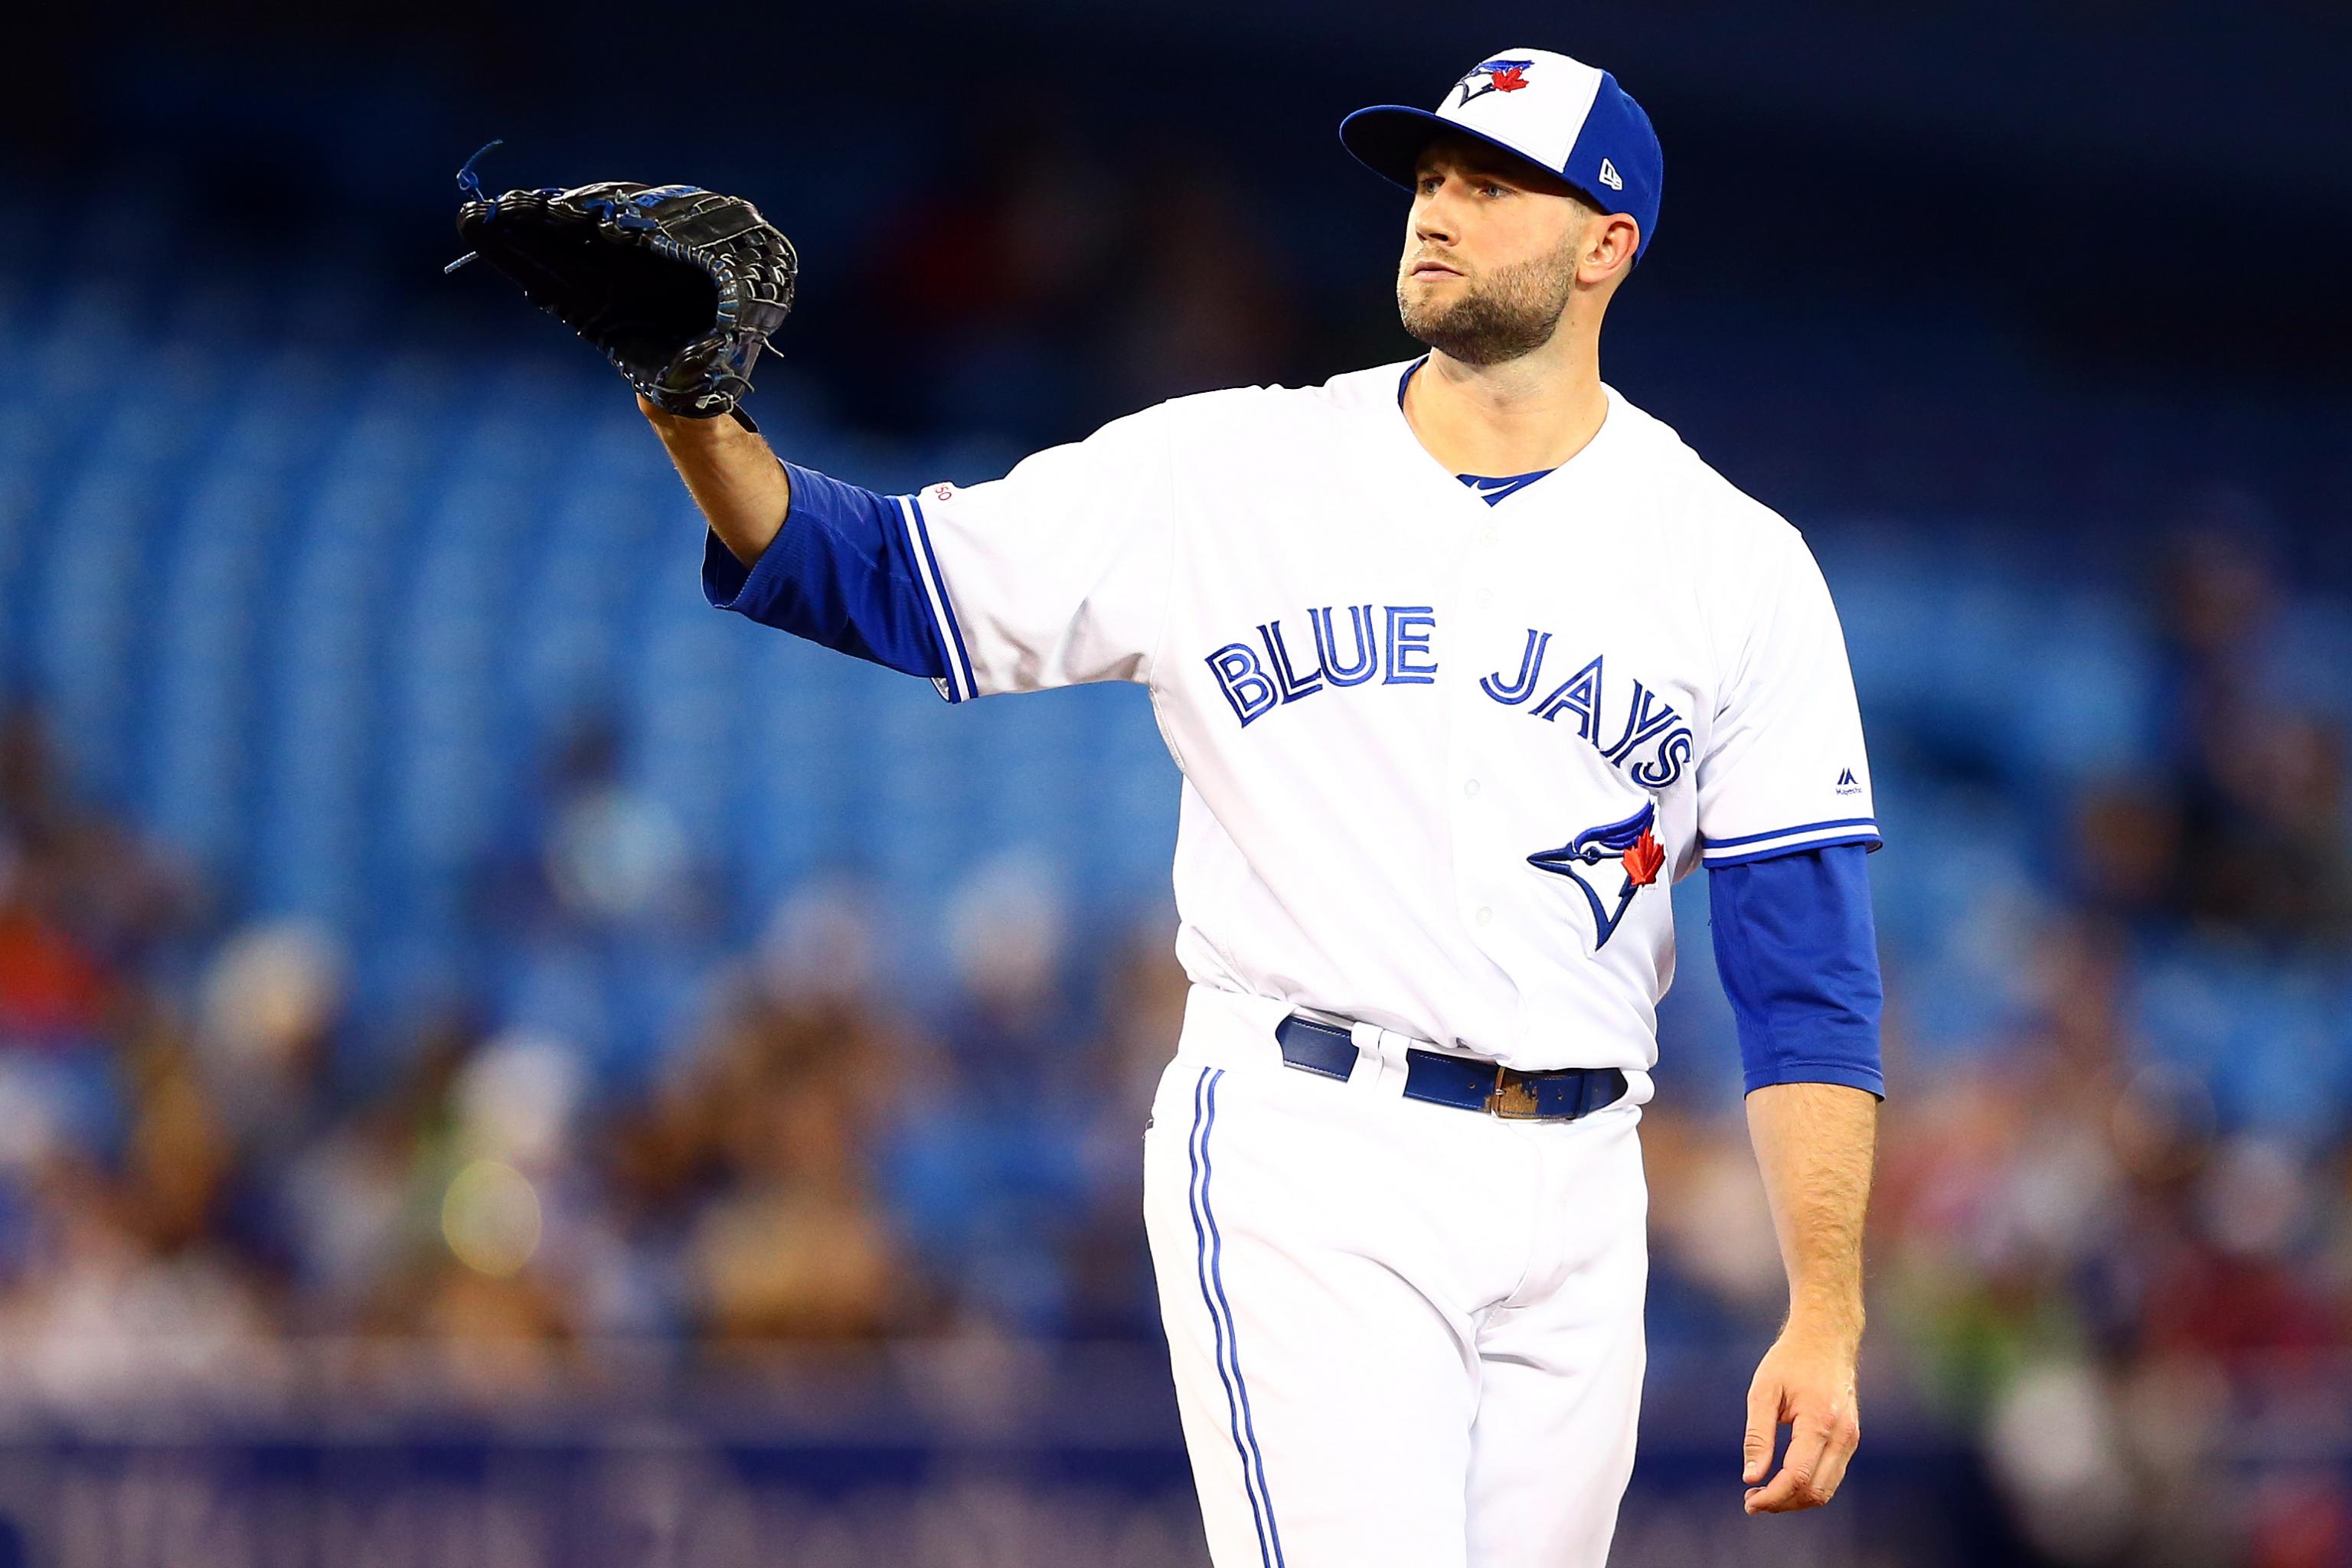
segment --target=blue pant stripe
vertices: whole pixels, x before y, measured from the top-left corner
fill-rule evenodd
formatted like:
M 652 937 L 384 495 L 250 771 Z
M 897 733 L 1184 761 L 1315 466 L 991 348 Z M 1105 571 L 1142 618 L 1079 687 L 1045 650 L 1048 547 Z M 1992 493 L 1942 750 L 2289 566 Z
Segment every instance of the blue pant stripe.
M 1202 1289 L 1214 1329 L 1219 1374 L 1227 1393 L 1232 1435 L 1241 1461 L 1245 1492 L 1250 1499 L 1264 1568 L 1285 1568 L 1284 1556 L 1238 1352 L 1238 1333 L 1222 1279 L 1222 1240 L 1209 1199 L 1212 1171 L 1209 1146 L 1215 1118 L 1215 1090 L 1223 1075 L 1223 1069 L 1204 1069 L 1196 1084 L 1194 1126 L 1192 1142 L 1193 1213 Z

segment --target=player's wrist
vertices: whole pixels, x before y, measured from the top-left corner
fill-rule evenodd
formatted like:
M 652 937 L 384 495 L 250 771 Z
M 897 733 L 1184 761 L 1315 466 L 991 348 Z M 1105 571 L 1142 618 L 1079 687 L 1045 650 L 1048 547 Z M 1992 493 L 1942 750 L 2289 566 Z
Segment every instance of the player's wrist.
M 637 408 L 667 447 L 717 447 L 748 437 L 757 440 L 751 427 L 728 414 L 714 417 L 683 416 L 665 411 L 641 394 L 636 396 Z
M 1864 1326 L 1864 1311 L 1859 1296 L 1821 1295 L 1801 1291 L 1792 1294 L 1790 1310 L 1782 1331 L 1782 1338 L 1828 1347 L 1850 1357 L 1857 1354 Z
M 656 429 L 667 435 L 673 433 L 688 434 L 697 426 L 714 426 L 730 422 L 692 418 L 670 413 L 659 407 L 642 394 L 636 394 L 635 400 L 639 411 Z

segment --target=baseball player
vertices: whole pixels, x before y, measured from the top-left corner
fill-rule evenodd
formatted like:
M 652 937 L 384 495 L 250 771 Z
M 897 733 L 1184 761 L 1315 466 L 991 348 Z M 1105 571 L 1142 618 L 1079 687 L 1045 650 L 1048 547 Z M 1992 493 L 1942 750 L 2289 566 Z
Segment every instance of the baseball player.
M 1170 400 L 1021 462 L 1002 480 L 886 496 L 776 458 L 746 423 L 646 410 L 709 522 L 702 581 L 714 605 L 933 681 L 948 701 L 1109 679 L 1143 685 L 1183 779 L 1174 878 L 1191 1003 L 1145 1138 L 1147 1219 L 1181 1409 L 1214 1562 L 1222 1568 L 1565 1568 L 1604 1562 L 1632 1460 L 1644 1354 L 1645 1194 L 1636 1134 L 1675 952 L 1668 884 L 1707 867 L 1718 964 L 1738 1023 L 1750 1128 L 1790 1279 L 1790 1312 L 1749 1387 L 1741 1461 L 1748 1512 L 1785 1512 L 1830 1500 L 1855 1447 L 1861 1245 L 1879 1096 L 1879 978 L 1863 857 L 1880 843 L 1846 651 L 1824 580 L 1801 537 L 1599 377 L 1601 321 L 1655 237 L 1663 162 L 1648 117 L 1611 75 L 1558 53 L 1517 47 L 1476 63 L 1434 110 L 1375 106 L 1343 121 L 1345 147 L 1410 195 L 1395 289 L 1402 324 L 1428 353 L 1305 388 L 1241 388 Z

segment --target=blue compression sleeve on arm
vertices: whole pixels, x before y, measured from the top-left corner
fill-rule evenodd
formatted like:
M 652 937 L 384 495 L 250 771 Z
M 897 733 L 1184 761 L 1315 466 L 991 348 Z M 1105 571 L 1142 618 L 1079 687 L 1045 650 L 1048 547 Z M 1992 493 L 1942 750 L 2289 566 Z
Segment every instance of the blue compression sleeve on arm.
M 1713 944 L 1723 987 L 1735 1015 L 1747 1091 L 1779 1083 L 1813 1081 L 1845 1085 L 1885 1096 L 1879 1035 L 1883 996 L 1864 845 L 1849 844 L 1801 851 L 1708 871 Z
M 911 545 L 898 505 L 887 498 L 787 462 L 792 500 L 783 526 L 751 567 L 746 569 L 713 533 L 707 533 L 701 582 L 709 603 L 827 647 L 909 674 L 941 679 L 949 674 L 947 657 L 912 559 Z

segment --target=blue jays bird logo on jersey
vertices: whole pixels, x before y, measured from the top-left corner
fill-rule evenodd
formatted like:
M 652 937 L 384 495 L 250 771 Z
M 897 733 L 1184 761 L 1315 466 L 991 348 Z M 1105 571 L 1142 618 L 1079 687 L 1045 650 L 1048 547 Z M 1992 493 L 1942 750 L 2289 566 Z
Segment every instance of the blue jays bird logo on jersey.
M 1457 108 L 1490 92 L 1512 92 L 1528 87 L 1526 73 L 1535 63 L 1530 59 L 1495 59 L 1482 63 L 1456 83 L 1462 91 Z
M 1654 883 L 1664 863 L 1664 849 L 1654 834 L 1655 803 L 1652 800 L 1631 817 L 1580 831 L 1565 846 L 1530 855 L 1528 861 L 1537 868 L 1570 878 L 1583 894 L 1596 921 L 1596 951 L 1612 936 L 1640 889 Z M 1612 910 L 1578 869 L 1611 859 L 1619 861 L 1623 877 Z

